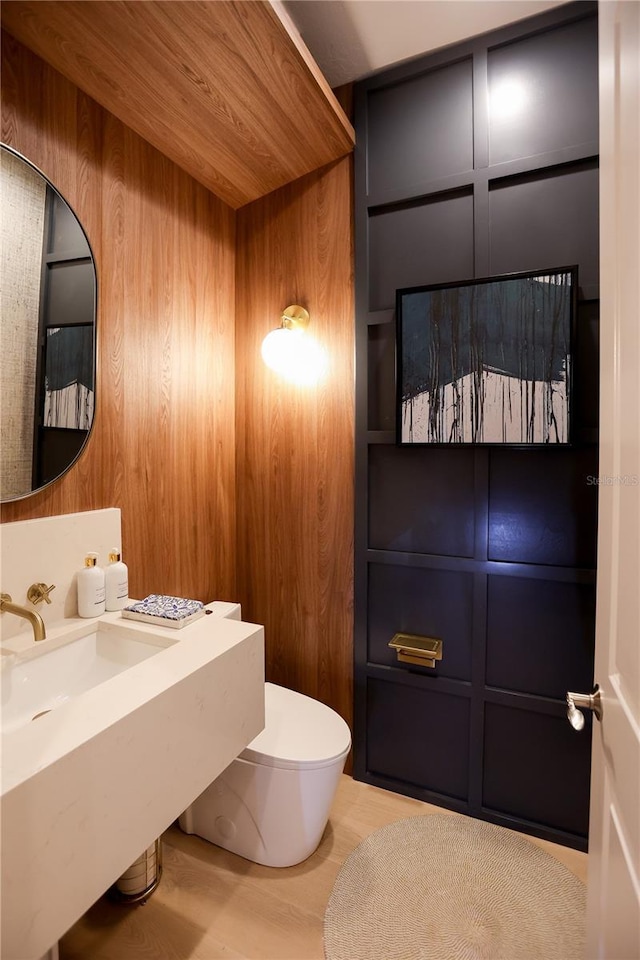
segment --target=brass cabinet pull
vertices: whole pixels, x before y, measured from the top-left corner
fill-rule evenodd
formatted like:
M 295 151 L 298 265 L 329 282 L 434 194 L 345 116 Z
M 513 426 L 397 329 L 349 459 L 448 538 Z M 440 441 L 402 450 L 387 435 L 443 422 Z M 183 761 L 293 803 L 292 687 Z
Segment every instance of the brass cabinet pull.
M 396 633 L 388 644 L 389 648 L 396 649 L 397 661 L 435 669 L 436 661 L 442 660 L 442 640 L 440 639 L 402 633 Z

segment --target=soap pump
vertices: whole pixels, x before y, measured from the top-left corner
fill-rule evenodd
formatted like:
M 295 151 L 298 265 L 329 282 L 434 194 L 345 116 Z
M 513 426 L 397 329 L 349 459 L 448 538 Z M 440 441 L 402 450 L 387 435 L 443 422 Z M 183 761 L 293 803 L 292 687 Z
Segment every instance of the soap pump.
M 85 560 L 85 566 L 77 573 L 78 613 L 81 618 L 92 618 L 102 615 L 105 611 L 105 574 L 103 569 L 97 565 L 98 553 L 87 553 Z
M 126 606 L 128 599 L 128 567 L 121 559 L 120 547 L 112 547 L 109 556 L 109 564 L 106 569 L 106 611 L 120 611 Z

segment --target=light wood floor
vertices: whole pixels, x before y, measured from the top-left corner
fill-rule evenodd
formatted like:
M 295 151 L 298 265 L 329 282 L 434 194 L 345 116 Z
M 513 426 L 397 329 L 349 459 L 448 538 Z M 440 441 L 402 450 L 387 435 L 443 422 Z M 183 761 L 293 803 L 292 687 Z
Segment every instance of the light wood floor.
M 102 897 L 60 941 L 60 960 L 239 960 L 323 960 L 322 929 L 325 908 L 340 866 L 362 839 L 383 825 L 405 817 L 445 811 L 436 807 L 355 781 L 349 776 L 342 777 L 328 827 L 318 850 L 305 863 L 286 869 L 267 868 L 247 861 L 194 836 L 186 836 L 174 824 L 163 837 L 164 873 L 160 884 L 146 905 L 131 907 L 117 905 Z M 534 838 L 528 838 L 548 851 L 586 882 L 587 855 Z

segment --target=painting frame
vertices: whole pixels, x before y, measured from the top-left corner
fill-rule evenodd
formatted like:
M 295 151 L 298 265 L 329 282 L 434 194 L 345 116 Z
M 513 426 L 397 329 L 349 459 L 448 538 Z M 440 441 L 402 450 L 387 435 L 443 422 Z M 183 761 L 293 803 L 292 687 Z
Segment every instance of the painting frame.
M 565 448 L 572 445 L 574 355 L 578 289 L 578 266 L 571 265 L 443 283 L 401 288 L 396 291 L 396 443 L 400 446 L 491 446 Z

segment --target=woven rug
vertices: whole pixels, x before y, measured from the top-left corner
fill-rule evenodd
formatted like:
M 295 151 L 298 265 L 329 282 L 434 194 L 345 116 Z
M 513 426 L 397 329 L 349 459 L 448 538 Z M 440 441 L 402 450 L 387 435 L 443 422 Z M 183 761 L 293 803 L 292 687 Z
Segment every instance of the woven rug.
M 329 900 L 324 919 L 324 943 L 326 960 L 575 960 L 583 960 L 585 941 L 586 886 L 548 853 L 512 831 L 460 815 L 435 814 L 399 820 L 373 833 L 360 844 L 342 866 Z

